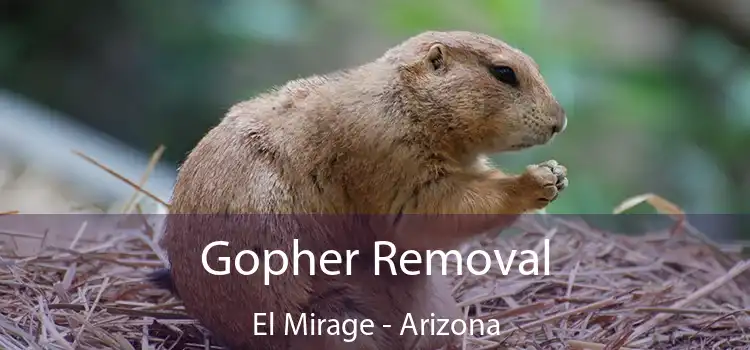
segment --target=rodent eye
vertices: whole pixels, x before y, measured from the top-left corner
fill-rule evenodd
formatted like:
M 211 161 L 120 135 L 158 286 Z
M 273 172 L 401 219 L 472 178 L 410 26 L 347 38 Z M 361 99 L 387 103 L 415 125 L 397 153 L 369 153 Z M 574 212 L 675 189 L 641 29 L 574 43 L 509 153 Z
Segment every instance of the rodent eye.
M 516 88 L 519 84 L 519 82 L 513 69 L 507 66 L 491 66 L 490 70 L 493 76 L 500 81 Z

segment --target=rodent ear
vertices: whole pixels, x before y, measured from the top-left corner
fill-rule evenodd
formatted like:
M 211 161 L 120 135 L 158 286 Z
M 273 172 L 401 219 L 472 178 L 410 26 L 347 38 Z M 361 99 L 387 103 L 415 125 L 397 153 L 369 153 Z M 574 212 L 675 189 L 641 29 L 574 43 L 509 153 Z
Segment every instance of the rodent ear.
M 446 48 L 443 44 L 437 43 L 431 46 L 425 58 L 426 63 L 432 70 L 437 70 L 445 66 L 446 60 Z

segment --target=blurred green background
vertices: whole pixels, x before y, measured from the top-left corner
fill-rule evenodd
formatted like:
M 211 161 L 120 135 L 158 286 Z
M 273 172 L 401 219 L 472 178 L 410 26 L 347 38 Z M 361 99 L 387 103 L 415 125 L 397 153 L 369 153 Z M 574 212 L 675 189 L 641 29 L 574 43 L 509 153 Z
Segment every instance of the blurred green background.
M 163 157 L 173 168 L 233 103 L 246 99 L 270 87 L 298 77 L 342 68 L 374 59 L 387 48 L 422 30 L 457 29 L 479 31 L 501 38 L 536 58 L 551 88 L 569 113 L 568 130 L 551 145 L 499 157 L 508 170 L 520 171 L 524 165 L 553 158 L 568 166 L 571 186 L 548 211 L 554 213 L 609 213 L 624 198 L 650 191 L 670 199 L 691 213 L 750 213 L 750 58 L 750 2 L 742 0 L 705 1 L 681 0 L 478 0 L 474 1 L 422 0 L 343 1 L 339 0 L 111 1 L 90 0 L 64 1 L 1 0 L 0 5 L 0 86 L 64 114 L 130 145 L 147 155 L 162 143 L 168 148 Z

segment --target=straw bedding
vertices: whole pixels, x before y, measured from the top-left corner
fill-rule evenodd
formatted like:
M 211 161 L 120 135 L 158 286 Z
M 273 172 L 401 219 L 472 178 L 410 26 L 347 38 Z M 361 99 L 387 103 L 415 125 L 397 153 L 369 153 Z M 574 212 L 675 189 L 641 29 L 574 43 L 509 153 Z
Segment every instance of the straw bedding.
M 464 337 L 464 348 L 563 349 L 727 349 L 750 348 L 750 319 L 748 315 L 748 263 L 709 247 L 684 230 L 675 234 L 655 232 L 639 237 L 630 237 L 597 231 L 578 220 L 536 216 L 520 221 L 521 234 L 477 241 L 464 249 L 499 250 L 505 257 L 511 248 L 519 250 L 532 249 L 542 253 L 544 238 L 549 239 L 550 272 L 549 276 L 523 276 L 515 266 L 507 276 L 502 276 L 496 264 L 485 277 L 468 274 L 455 277 L 454 295 L 469 317 L 500 322 L 501 332 L 492 336 L 473 335 Z M 6 245 L 0 264 L 0 349 L 198 349 L 219 348 L 210 343 L 205 331 L 184 315 L 179 301 L 144 282 L 145 273 L 163 265 L 155 251 L 153 231 L 96 235 L 87 242 L 78 234 L 66 248 L 49 248 L 31 257 L 14 256 L 11 245 Z

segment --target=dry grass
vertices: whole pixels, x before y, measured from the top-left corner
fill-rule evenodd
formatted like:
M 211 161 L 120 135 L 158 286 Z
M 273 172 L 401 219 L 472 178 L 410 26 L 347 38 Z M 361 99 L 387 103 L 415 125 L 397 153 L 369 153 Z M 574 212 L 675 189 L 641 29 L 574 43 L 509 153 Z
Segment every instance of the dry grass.
M 655 232 L 639 237 L 628 237 L 598 231 L 577 220 L 563 220 L 540 215 L 528 218 L 519 224 L 524 233 L 510 237 L 479 241 L 463 249 L 499 250 L 503 257 L 512 249 L 533 249 L 541 253 L 544 239 L 550 239 L 550 274 L 546 276 L 523 276 L 515 266 L 509 275 L 503 277 L 496 264 L 486 276 L 463 275 L 455 277 L 454 295 L 469 317 L 500 322 L 500 332 L 491 336 L 476 335 L 464 338 L 465 348 L 574 349 L 733 349 L 750 347 L 750 297 L 749 262 L 719 251 L 681 219 L 679 232 Z M 184 314 L 179 301 L 144 282 L 145 274 L 163 263 L 157 250 L 153 230 L 127 230 L 93 233 L 83 227 L 63 247 L 50 244 L 42 253 L 28 257 L 15 256 L 11 243 L 0 256 L 0 349 L 158 349 L 211 348 L 203 330 Z M 46 235 L 28 233 L 24 238 L 35 237 L 44 242 Z M 20 233 L 5 234 L 10 242 Z

